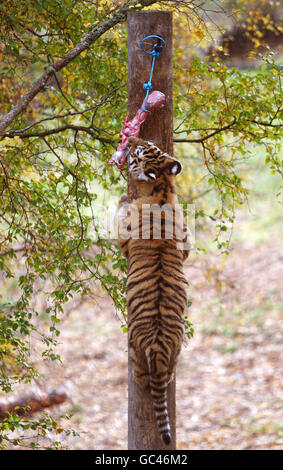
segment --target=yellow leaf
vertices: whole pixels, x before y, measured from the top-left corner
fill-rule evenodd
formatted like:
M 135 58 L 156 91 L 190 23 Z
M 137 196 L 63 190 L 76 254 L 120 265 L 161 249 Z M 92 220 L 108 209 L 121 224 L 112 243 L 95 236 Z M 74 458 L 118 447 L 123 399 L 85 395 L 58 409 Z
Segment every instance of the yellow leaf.
M 204 31 L 201 29 L 199 29 L 195 31 L 196 36 L 200 39 L 203 39 L 204 37 Z

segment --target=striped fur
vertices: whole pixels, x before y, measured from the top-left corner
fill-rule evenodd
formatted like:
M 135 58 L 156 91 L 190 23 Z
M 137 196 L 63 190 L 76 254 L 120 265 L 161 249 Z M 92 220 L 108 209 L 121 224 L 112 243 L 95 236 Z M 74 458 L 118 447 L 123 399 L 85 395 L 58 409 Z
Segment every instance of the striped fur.
M 172 380 L 184 333 L 183 315 L 187 301 L 186 294 L 187 283 L 183 271 L 183 262 L 189 253 L 176 248 L 178 238 L 175 229 L 177 225 L 175 209 L 171 214 L 174 224 L 174 236 L 170 239 L 165 239 L 164 232 L 165 222 L 163 213 L 161 217 L 161 232 L 159 240 L 153 238 L 155 216 L 144 217 L 141 225 L 141 210 L 143 204 L 155 204 L 157 209 L 165 204 L 169 204 L 173 207 L 177 201 L 174 186 L 175 176 L 183 169 L 179 161 L 164 153 L 151 142 L 146 142 L 132 136 L 129 140 L 129 151 L 128 160 L 129 176 L 132 180 L 134 189 L 134 202 L 139 212 L 139 222 L 136 227 L 132 227 L 132 236 L 128 240 L 119 236 L 119 243 L 128 261 L 127 300 L 129 322 L 128 323 L 130 355 L 134 366 L 135 380 L 141 388 L 150 387 L 159 433 L 165 444 L 169 444 L 171 440 L 170 426 L 167 405 L 167 384 Z M 128 210 L 127 196 L 123 196 L 119 204 L 120 212 L 128 225 Z M 147 235 L 147 239 L 138 238 L 142 233 Z

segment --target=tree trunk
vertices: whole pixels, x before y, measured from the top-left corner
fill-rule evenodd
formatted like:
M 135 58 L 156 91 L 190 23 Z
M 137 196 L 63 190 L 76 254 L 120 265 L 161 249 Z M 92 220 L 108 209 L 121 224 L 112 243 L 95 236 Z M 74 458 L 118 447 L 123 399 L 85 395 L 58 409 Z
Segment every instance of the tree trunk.
M 142 85 L 149 80 L 152 61 L 152 56 L 143 52 L 140 45 L 143 38 L 149 35 L 159 35 L 166 41 L 166 47 L 160 56 L 156 59 L 152 82 L 152 90 L 162 91 L 166 97 L 165 106 L 151 113 L 141 128 L 140 137 L 152 141 L 163 150 L 172 155 L 173 151 L 173 93 L 172 48 L 172 16 L 170 12 L 149 11 L 145 12 L 132 12 L 128 14 L 128 110 L 129 118 L 132 119 L 142 104 L 145 94 Z M 168 386 L 168 406 L 172 440 L 169 446 L 165 445 L 159 435 L 156 422 L 150 390 L 140 390 L 133 378 L 133 371 L 130 358 L 129 359 L 128 411 L 128 449 L 143 450 L 171 450 L 176 448 L 175 389 L 175 380 Z M 132 187 L 128 186 L 128 197 L 131 202 Z

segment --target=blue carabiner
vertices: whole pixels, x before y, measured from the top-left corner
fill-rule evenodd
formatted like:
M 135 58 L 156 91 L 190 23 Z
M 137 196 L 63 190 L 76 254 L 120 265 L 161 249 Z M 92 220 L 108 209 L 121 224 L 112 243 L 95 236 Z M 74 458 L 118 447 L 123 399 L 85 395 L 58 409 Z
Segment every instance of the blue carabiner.
M 146 53 L 154 56 L 158 56 L 162 53 L 166 46 L 166 44 L 163 38 L 159 36 L 155 35 L 150 35 L 146 37 L 141 41 L 141 49 Z M 144 45 L 143 44 L 145 40 L 149 39 L 151 38 L 155 38 L 161 41 L 162 43 L 162 48 L 160 51 L 156 51 L 155 48 L 157 47 L 157 43 L 153 46 L 153 50 L 152 51 L 148 51 L 144 49 Z
M 150 111 L 146 109 L 146 106 L 149 93 L 151 90 L 151 84 L 155 62 L 156 58 L 162 53 L 166 46 L 166 44 L 163 38 L 159 36 L 155 35 L 151 35 L 146 37 L 141 41 L 141 49 L 146 53 L 153 56 L 153 57 L 150 76 L 149 81 L 144 83 L 142 88 L 146 90 L 146 94 L 144 102 L 145 103 L 144 108 L 142 107 L 141 109 L 146 112 L 150 112 Z M 144 41 L 151 38 L 156 38 L 157 40 L 162 42 L 162 48 L 159 50 L 155 50 L 160 46 L 157 41 L 154 45 L 152 51 L 148 51 L 144 49 Z

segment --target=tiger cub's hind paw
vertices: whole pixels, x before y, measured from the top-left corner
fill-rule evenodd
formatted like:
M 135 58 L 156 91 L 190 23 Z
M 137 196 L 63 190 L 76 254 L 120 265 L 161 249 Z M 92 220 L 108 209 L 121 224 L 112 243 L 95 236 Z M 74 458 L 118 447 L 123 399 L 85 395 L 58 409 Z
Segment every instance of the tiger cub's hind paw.
M 149 375 L 146 373 L 145 373 L 137 375 L 135 373 L 135 381 L 139 387 L 139 388 L 144 389 L 146 389 L 149 385 Z

